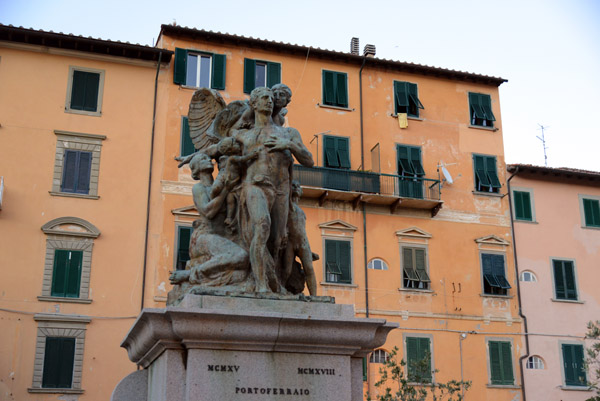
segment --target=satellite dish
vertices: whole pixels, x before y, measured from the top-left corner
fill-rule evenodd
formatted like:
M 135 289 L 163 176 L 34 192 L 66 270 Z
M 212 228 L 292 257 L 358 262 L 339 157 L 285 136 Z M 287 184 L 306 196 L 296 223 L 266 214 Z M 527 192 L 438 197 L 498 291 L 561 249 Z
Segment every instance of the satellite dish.
M 453 184 L 453 179 L 450 173 L 446 168 L 445 166 L 442 166 L 442 172 L 444 176 L 447 183 L 449 184 Z

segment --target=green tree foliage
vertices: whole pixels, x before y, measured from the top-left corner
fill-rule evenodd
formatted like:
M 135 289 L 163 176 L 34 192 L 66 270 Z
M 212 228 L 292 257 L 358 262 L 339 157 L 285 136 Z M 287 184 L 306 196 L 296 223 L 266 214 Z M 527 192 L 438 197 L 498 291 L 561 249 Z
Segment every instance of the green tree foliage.
M 428 399 L 435 401 L 462 401 L 464 393 L 471 387 L 471 381 L 461 381 L 451 380 L 445 383 L 431 382 L 431 378 L 437 370 L 429 372 L 430 366 L 430 355 L 428 355 L 422 360 L 416 362 L 409 367 L 405 361 L 397 357 L 398 348 L 396 346 L 390 353 L 388 359 L 380 370 L 380 379 L 375 383 L 375 387 L 379 390 L 379 394 L 373 398 L 369 393 L 367 396 L 367 401 L 424 401 Z M 411 374 L 410 381 L 405 372 L 406 368 L 410 368 Z
M 596 392 L 596 395 L 589 398 L 585 401 L 600 401 L 600 390 L 599 386 L 600 374 L 600 321 L 590 321 L 588 324 L 588 331 L 586 334 L 586 339 L 591 340 L 595 340 L 590 347 L 586 349 L 587 355 L 586 362 L 586 366 L 589 376 L 590 388 Z

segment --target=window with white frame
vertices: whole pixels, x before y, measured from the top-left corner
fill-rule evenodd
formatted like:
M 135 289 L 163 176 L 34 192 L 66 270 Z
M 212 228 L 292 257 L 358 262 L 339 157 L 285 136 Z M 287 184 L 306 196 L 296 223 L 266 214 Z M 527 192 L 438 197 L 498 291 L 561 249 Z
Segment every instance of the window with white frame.
M 378 258 L 374 258 L 369 262 L 367 267 L 370 269 L 375 270 L 388 270 L 388 265 L 383 260 Z
M 388 361 L 389 357 L 389 355 L 385 350 L 381 349 L 377 349 L 372 352 L 369 361 L 371 363 L 378 363 L 382 364 Z
M 543 360 L 539 357 L 534 355 L 535 356 L 531 356 L 527 359 L 526 368 L 529 369 L 540 370 L 545 368 Z
M 537 282 L 537 278 L 536 276 L 533 272 L 529 271 L 523 271 L 520 276 L 520 280 L 523 282 Z
M 175 50 L 174 83 L 191 87 L 208 88 L 223 90 L 225 89 L 226 60 L 226 55 L 208 52 L 176 48 Z

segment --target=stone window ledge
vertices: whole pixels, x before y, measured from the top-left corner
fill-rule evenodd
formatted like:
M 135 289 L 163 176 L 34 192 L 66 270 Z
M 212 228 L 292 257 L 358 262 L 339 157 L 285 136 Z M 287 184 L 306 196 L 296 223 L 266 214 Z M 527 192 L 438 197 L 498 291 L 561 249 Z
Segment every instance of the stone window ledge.
M 90 304 L 92 301 L 92 299 L 72 298 L 61 297 L 45 296 L 39 296 L 36 298 L 40 301 L 49 302 L 56 302 L 73 303 Z
M 356 284 L 335 283 L 327 282 L 320 282 L 319 284 L 322 286 L 340 287 L 349 288 L 358 288 L 358 285 Z
M 503 295 L 489 294 L 485 294 L 481 293 L 480 296 L 480 297 L 487 298 L 494 298 L 507 299 L 511 299 L 515 297 L 512 295 Z
M 540 223 L 536 221 L 526 220 L 516 219 L 515 217 L 514 222 L 521 223 L 534 224 L 538 224 Z
M 490 131 L 494 132 L 499 130 L 499 128 L 495 127 L 490 127 L 474 125 L 468 125 L 468 128 L 477 129 L 483 130 Z
M 425 119 L 421 117 L 408 116 L 407 114 L 407 119 L 409 120 L 420 121 L 424 121 Z M 398 118 L 398 114 L 396 113 L 394 113 L 392 114 L 389 115 L 395 118 Z
M 99 196 L 84 194 L 61 192 L 49 191 L 50 195 L 55 196 L 71 197 L 75 198 L 94 199 L 99 199 L 100 197 Z
M 573 300 L 561 299 L 551 298 L 552 303 L 553 302 L 563 303 L 582 304 L 586 303 L 585 302 L 580 300 Z
M 335 106 L 331 105 L 327 105 L 319 103 L 316 105 L 322 108 L 328 108 L 345 111 L 355 111 L 355 109 L 354 108 Z
M 402 288 L 398 288 L 398 291 L 402 292 L 418 294 L 425 294 L 436 295 L 436 293 L 432 290 L 422 289 Z
M 28 388 L 28 392 L 31 393 L 39 393 L 60 394 L 83 394 L 85 391 L 82 389 L 75 389 L 71 388 L 67 389 L 51 388 Z
M 561 385 L 560 388 L 561 390 L 568 391 L 582 391 L 589 392 L 593 389 L 587 386 L 577 386 Z
M 506 385 L 492 384 L 488 384 L 485 386 L 489 388 L 506 389 L 520 389 L 521 387 L 522 386 L 516 385 Z
M 499 193 L 491 192 L 473 191 L 471 192 L 475 195 L 485 196 L 502 198 L 504 195 Z

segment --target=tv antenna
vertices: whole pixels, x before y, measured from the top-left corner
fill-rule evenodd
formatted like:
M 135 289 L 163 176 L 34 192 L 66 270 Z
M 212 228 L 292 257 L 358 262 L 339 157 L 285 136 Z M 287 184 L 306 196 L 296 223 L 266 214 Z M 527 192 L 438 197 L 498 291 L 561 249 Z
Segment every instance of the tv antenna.
M 546 150 L 549 148 L 547 148 L 544 134 L 544 130 L 550 127 L 546 126 L 544 126 L 538 123 L 538 124 L 540 127 L 542 133 L 541 136 L 536 136 L 538 139 L 542 141 L 544 154 L 544 159 L 545 167 L 547 167 L 547 157 Z
M 437 167 L 438 167 L 438 176 L 440 176 L 440 168 L 441 166 L 441 171 L 444 177 L 444 179 L 440 181 L 442 181 L 442 186 L 444 181 L 445 182 L 450 185 L 453 184 L 454 180 L 452 176 L 448 170 L 447 171 L 446 166 L 452 165 L 456 165 L 458 163 L 445 163 L 441 160 L 440 162 Z

